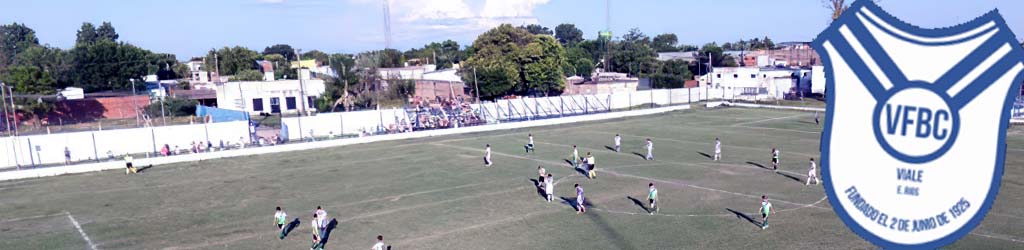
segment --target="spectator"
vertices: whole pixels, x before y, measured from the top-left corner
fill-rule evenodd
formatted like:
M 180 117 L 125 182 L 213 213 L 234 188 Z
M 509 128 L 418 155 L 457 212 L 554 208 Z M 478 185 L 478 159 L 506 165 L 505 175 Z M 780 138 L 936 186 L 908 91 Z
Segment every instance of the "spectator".
M 70 152 L 68 147 L 65 147 L 64 152 L 65 161 L 64 164 L 66 165 L 70 164 L 71 159 Z

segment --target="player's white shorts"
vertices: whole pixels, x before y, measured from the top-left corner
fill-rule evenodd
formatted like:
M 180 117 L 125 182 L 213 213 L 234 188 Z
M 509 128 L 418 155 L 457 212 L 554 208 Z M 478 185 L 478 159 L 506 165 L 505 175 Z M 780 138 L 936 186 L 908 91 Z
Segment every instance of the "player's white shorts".
M 812 170 L 808 172 L 808 177 L 810 178 L 814 178 L 818 177 L 816 175 L 816 171 Z

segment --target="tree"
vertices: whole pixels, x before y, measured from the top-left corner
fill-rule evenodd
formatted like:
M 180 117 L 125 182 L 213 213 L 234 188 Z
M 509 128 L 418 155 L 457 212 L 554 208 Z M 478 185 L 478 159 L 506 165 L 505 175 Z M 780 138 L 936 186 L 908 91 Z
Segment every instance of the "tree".
M 284 56 L 288 61 L 292 61 L 296 60 L 296 56 L 295 51 L 290 45 L 284 44 L 277 44 L 265 48 L 262 53 L 264 55 L 275 54 L 279 54 Z
M 34 66 L 12 66 L 4 76 L 2 81 L 13 86 L 15 92 L 23 94 L 51 94 L 56 92 L 56 81 L 50 74 L 50 73 Z
M 95 42 L 98 38 L 98 34 L 93 24 L 88 22 L 84 22 L 81 27 L 77 33 L 76 44 L 87 44 Z
M 655 37 L 652 42 L 652 47 L 658 52 L 671 52 L 678 51 L 676 45 L 678 42 L 678 38 L 675 34 L 669 33 L 661 34 Z
M 318 63 L 325 64 L 327 64 L 328 59 L 329 55 L 328 54 L 318 50 L 312 50 L 302 54 L 302 58 L 305 60 L 314 60 Z
M 570 76 L 577 75 L 589 80 L 594 69 L 595 64 L 592 58 L 593 58 L 585 49 L 577 46 L 576 46 L 566 48 L 566 63 L 563 69 L 565 76 Z
M 827 9 L 831 12 L 831 20 L 834 21 L 836 20 L 848 9 L 849 5 L 845 4 L 845 0 L 824 0 L 823 3 Z
M 70 52 L 71 61 L 70 72 L 70 81 L 76 86 L 84 88 L 88 92 L 121 89 L 130 89 L 131 85 L 130 79 L 139 79 L 146 75 L 149 68 L 148 54 L 153 53 L 129 44 L 117 43 L 113 41 L 104 39 L 89 43 L 78 44 Z
M 734 58 L 725 54 L 722 48 L 713 42 L 704 45 L 698 52 L 698 56 L 700 65 L 706 65 L 710 59 L 713 67 L 733 67 L 737 66 Z M 699 66 L 700 71 L 696 72 L 697 74 L 702 75 L 706 74 L 709 69 L 705 66 Z
M 231 81 L 262 81 L 263 79 L 263 75 L 261 72 L 254 70 L 250 69 L 246 69 L 236 73 L 232 79 L 231 77 Z
M 23 24 L 15 23 L 7 25 L 0 25 L 0 72 L 3 72 L 7 67 L 15 62 L 16 55 L 32 47 L 38 46 L 39 43 L 34 31 Z
M 552 31 L 548 28 L 537 24 L 528 24 L 530 25 L 522 26 L 519 28 L 523 28 L 530 33 L 536 35 L 552 35 Z
M 218 50 L 211 50 L 204 59 L 204 65 L 208 65 L 207 70 L 215 71 L 219 68 L 220 75 L 233 75 L 245 69 L 255 69 L 255 62 L 260 59 L 260 55 L 257 52 L 241 46 L 230 47 L 224 47 Z
M 520 93 L 535 94 L 539 94 L 545 96 L 561 93 L 564 88 L 565 78 L 562 65 L 566 64 L 565 56 L 566 52 L 558 42 L 551 36 L 537 36 L 535 40 L 526 46 L 520 56 L 525 85 L 519 85 L 516 92 Z
M 650 76 L 653 88 L 682 88 L 686 80 L 692 79 L 693 75 L 689 69 L 688 70 L 689 63 L 681 60 L 669 60 L 660 63 L 660 67 L 658 71 L 654 73 Z
M 67 73 L 70 59 L 68 53 L 58 48 L 47 47 L 43 46 L 34 46 L 25 50 L 18 54 L 15 59 L 16 65 L 34 67 L 48 73 L 57 83 L 56 87 L 59 88 L 67 87 L 69 82 Z
M 623 36 L 623 40 L 612 44 L 611 62 L 610 67 L 612 71 L 629 73 L 630 74 L 640 76 L 646 73 L 654 72 L 656 65 L 657 52 L 650 46 L 650 38 L 641 32 L 639 29 L 633 28 Z
M 437 65 L 438 69 L 452 68 L 453 64 L 461 62 L 465 59 L 465 51 L 463 51 L 457 42 L 451 40 L 447 40 L 442 42 L 433 42 L 424 46 L 423 48 L 411 49 L 407 51 L 403 54 L 406 59 L 419 59 L 427 61 Z
M 573 24 L 564 23 L 559 25 L 555 27 L 555 36 L 558 41 L 564 46 L 571 46 L 583 41 L 583 32 L 579 29 Z
M 503 24 L 480 35 L 473 43 L 474 54 L 467 61 L 461 73 L 464 82 L 474 82 L 475 79 L 479 81 L 479 91 L 478 95 L 482 98 L 490 99 L 510 94 L 516 85 L 521 83 L 521 68 L 517 61 L 518 55 L 535 37 L 524 29 L 514 27 L 508 24 Z
M 684 44 L 679 46 L 679 51 L 685 52 L 696 51 L 699 49 L 697 46 L 688 44 Z
M 728 51 L 735 50 L 732 43 L 727 42 L 723 44 L 722 43 L 721 47 L 723 50 Z
M 103 22 L 99 28 L 95 31 L 97 39 L 106 39 L 112 41 L 117 41 L 119 36 L 110 22 Z

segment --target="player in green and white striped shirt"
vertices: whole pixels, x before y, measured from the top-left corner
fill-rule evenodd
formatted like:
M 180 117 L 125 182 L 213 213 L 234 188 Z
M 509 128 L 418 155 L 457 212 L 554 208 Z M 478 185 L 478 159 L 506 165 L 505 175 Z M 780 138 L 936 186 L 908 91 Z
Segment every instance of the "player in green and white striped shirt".
M 279 238 L 282 239 L 285 237 L 285 226 L 287 219 L 287 214 L 278 206 L 277 208 L 276 206 L 276 211 L 274 217 L 276 223 L 280 231 Z
M 650 205 L 650 209 L 649 213 L 652 214 L 660 210 L 657 204 L 658 198 L 658 191 L 655 187 L 653 183 L 649 183 L 649 189 L 648 198 Z
M 768 216 L 775 212 L 772 208 L 772 204 L 767 199 L 766 195 L 762 195 L 762 201 L 760 209 L 760 211 L 762 215 L 762 230 L 763 230 L 769 227 L 768 220 Z

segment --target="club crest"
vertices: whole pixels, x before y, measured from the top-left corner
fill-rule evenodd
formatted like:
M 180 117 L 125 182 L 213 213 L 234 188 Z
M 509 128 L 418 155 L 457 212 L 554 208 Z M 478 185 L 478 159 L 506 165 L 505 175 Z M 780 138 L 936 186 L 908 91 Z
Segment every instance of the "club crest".
M 821 145 L 822 171 L 827 195 L 836 213 L 858 235 L 883 248 L 938 248 L 949 244 L 964 236 L 980 223 L 996 198 L 1004 168 L 1005 134 L 1014 97 L 1024 78 L 1024 53 L 1003 19 L 994 11 L 965 24 L 943 29 L 923 29 L 903 22 L 885 12 L 871 1 L 857 1 L 812 42 L 825 64 L 827 83 L 827 111 Z

